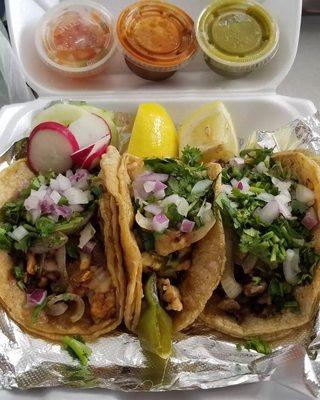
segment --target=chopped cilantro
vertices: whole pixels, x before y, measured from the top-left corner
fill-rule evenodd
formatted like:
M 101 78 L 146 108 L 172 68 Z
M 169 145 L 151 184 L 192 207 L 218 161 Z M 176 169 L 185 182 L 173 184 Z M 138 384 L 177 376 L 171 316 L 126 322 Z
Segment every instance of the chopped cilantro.
M 253 350 L 259 353 L 264 354 L 266 355 L 271 354 L 272 350 L 270 346 L 266 341 L 261 338 L 256 337 L 252 337 L 247 339 L 244 343 L 239 343 L 236 345 L 237 351 L 241 351 L 243 348 L 249 350 L 247 351 Z
M 183 216 L 179 214 L 177 210 L 177 206 L 174 204 L 170 204 L 167 208 L 166 212 L 165 213 L 167 217 L 170 221 L 170 225 L 173 227 L 174 227 L 179 223 L 181 223 L 184 218 Z
M 54 231 L 55 225 L 55 221 L 48 217 L 40 217 L 36 220 L 35 225 L 36 229 L 38 230 L 41 236 L 46 236 Z
M 89 356 L 92 354 L 92 350 L 86 345 L 82 337 L 78 336 L 73 337 L 67 336 L 66 336 L 62 338 L 62 344 L 64 349 L 74 358 L 75 358 L 79 359 L 82 365 L 87 365 L 89 360 Z
M 183 150 L 181 159 L 183 163 L 187 164 L 193 167 L 196 166 L 200 164 L 202 160 L 202 154 L 199 148 L 191 147 L 188 144 Z
M 91 187 L 91 191 L 96 198 L 100 198 L 102 194 L 102 186 L 100 185 L 95 185 Z
M 13 275 L 17 281 L 21 280 L 24 277 L 25 273 L 24 269 L 22 264 L 18 264 L 20 265 L 13 267 L 12 271 L 13 273 Z
M 62 195 L 58 202 L 58 205 L 64 205 L 68 206 L 69 204 L 69 203 L 68 199 L 64 196 Z
M 293 199 L 291 203 L 292 209 L 292 211 L 294 214 L 303 215 L 305 214 L 308 208 L 307 205 L 295 199 Z
M 41 313 L 45 308 L 47 305 L 47 299 L 44 299 L 42 303 L 34 307 L 33 311 L 32 312 L 32 324 L 36 324 L 38 321 Z
M 0 227 L 0 249 L 3 250 L 10 250 L 11 246 L 12 246 L 12 242 L 11 238 L 7 235 L 7 230 L 2 227 Z

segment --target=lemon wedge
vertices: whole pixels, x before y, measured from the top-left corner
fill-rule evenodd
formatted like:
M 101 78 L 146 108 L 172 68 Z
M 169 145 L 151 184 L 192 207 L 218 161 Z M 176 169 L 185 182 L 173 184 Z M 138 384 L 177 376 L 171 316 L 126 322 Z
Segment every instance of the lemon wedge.
M 224 104 L 220 100 L 212 103 L 204 105 L 195 110 L 182 124 L 178 131 L 179 141 L 179 151 L 180 155 L 185 146 L 189 145 L 198 148 L 202 151 L 204 162 L 215 160 L 228 160 L 238 153 L 238 142 L 232 120 L 230 115 Z
M 140 104 L 134 123 L 132 132 L 128 148 L 128 153 L 142 158 L 149 157 L 157 157 L 161 158 L 168 157 L 178 157 L 178 138 L 175 126 L 171 118 L 163 106 L 157 103 L 143 103 L 145 104 Z

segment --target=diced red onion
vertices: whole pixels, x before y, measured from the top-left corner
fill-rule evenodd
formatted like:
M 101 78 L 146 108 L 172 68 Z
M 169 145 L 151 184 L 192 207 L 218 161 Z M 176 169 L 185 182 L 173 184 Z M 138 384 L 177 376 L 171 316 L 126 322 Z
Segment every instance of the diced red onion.
M 300 259 L 299 254 L 299 250 L 297 249 L 288 249 L 286 252 L 286 258 L 283 264 L 283 270 L 285 278 L 288 283 L 293 285 L 297 284 L 298 278 L 297 274 L 301 271 L 299 265 Z
M 46 194 L 42 201 L 41 200 L 40 205 L 41 213 L 44 214 L 50 214 L 52 210 L 52 208 L 51 206 L 55 204 L 51 197 L 50 198 L 49 194 Z
M 302 224 L 309 230 L 311 230 L 316 226 L 317 226 L 319 221 L 314 208 L 312 207 L 311 207 L 307 210 L 306 214 L 302 220 Z
M 315 196 L 314 192 L 307 187 L 303 185 L 299 184 L 297 184 L 296 191 L 295 190 L 296 199 L 301 202 L 308 205 L 308 206 L 312 206 L 314 204 Z
M 267 167 L 263 161 L 262 161 L 256 165 L 255 170 L 260 173 L 264 173 L 268 172 L 268 168 Z
M 275 219 L 279 217 L 280 212 L 278 202 L 274 200 L 273 200 L 268 203 L 262 208 L 257 208 L 255 211 L 255 215 L 257 215 L 263 223 L 267 224 L 271 224 Z
M 242 168 L 245 164 L 245 160 L 243 158 L 239 157 L 236 157 L 232 158 L 229 162 L 231 166 L 238 167 Z
M 55 179 L 51 179 L 50 182 L 50 186 L 52 190 L 55 190 L 59 192 L 63 192 L 70 188 L 71 188 L 71 184 L 70 179 L 65 176 L 61 174 L 59 174 Z
M 156 215 L 153 217 L 152 226 L 153 230 L 156 232 L 162 232 L 169 227 L 169 219 L 165 216 L 166 215 L 161 213 L 161 214 Z
M 135 180 L 132 185 L 133 193 L 135 200 L 140 200 L 144 201 L 148 197 L 148 193 L 145 190 L 143 186 L 143 182 Z
M 94 228 L 91 223 L 88 223 L 82 231 L 80 232 L 79 243 L 78 247 L 81 249 L 93 238 L 96 232 Z
M 205 180 L 198 181 L 193 187 L 191 191 L 191 193 L 201 193 L 205 191 L 211 186 L 212 186 L 213 182 L 212 181 L 208 179 L 203 179 Z
M 146 193 L 150 193 L 154 191 L 155 190 L 156 182 L 154 181 L 145 181 L 143 185 L 144 189 Z
M 196 222 L 186 219 L 184 219 L 181 224 L 180 231 L 184 233 L 189 233 L 194 229 L 195 223 Z
M 138 225 L 142 228 L 146 230 L 150 230 L 150 232 L 153 228 L 153 225 L 152 218 L 146 218 L 146 217 L 142 215 L 140 211 L 137 211 L 136 216 L 135 214 L 135 219 Z
M 274 200 L 274 195 L 271 194 L 266 192 L 261 192 L 263 193 L 259 193 L 256 197 L 258 199 L 266 202 L 270 202 L 270 201 Z
M 233 179 L 232 178 L 231 183 L 233 187 L 238 189 L 242 192 L 245 193 L 249 192 L 250 188 L 249 181 L 249 179 L 245 177 L 239 181 L 235 179 Z
M 71 218 L 72 214 L 72 210 L 69 206 L 63 205 L 54 205 L 51 210 L 51 215 L 57 218 L 58 220 L 60 216 L 65 219 L 69 220 Z
M 157 192 L 162 191 L 160 190 L 165 190 L 167 187 L 167 185 L 160 181 L 156 181 L 155 184 L 154 191 Z
M 88 193 L 83 191 L 79 189 L 74 187 L 71 187 L 66 190 L 65 190 L 63 194 L 67 199 L 70 205 L 71 204 L 87 204 L 89 201 Z
M 91 176 L 87 169 L 77 169 L 74 174 L 69 177 L 72 187 L 78 188 L 79 189 L 84 190 L 88 189 L 88 183 L 89 179 Z
M 93 250 L 96 245 L 96 242 L 95 242 L 91 240 L 90 241 L 86 243 L 87 244 L 83 247 L 82 251 L 88 254 L 91 254 Z
M 169 176 L 168 174 L 156 173 L 150 172 L 148 172 L 138 176 L 136 179 L 136 181 L 143 181 L 141 182 L 148 181 L 156 181 L 165 182 L 168 180 Z
M 158 215 L 158 214 L 162 213 L 162 208 L 159 206 L 155 204 L 149 204 L 144 207 L 145 212 L 146 211 L 149 212 L 154 215 Z
M 42 304 L 45 299 L 47 295 L 47 294 L 46 290 L 42 289 L 35 289 L 32 293 L 28 294 L 27 295 L 27 304 L 34 307 L 38 305 Z
M 221 187 L 221 191 L 222 193 L 231 194 L 232 190 L 232 186 L 227 184 L 222 184 Z
M 28 231 L 21 225 L 17 227 L 12 233 L 8 233 L 9 236 L 13 239 L 17 241 L 19 241 L 23 239 L 24 237 L 28 235 Z
M 58 204 L 59 200 L 60 202 L 61 196 L 58 192 L 54 190 L 54 191 L 51 192 L 50 196 L 54 203 L 57 204 Z

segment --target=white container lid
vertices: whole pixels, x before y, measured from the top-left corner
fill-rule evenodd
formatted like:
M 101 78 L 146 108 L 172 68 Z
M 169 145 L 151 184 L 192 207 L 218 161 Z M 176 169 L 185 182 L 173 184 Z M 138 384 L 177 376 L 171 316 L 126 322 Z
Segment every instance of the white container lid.
M 36 25 L 46 9 L 58 4 L 58 0 L 19 0 L 19 7 L 16 1 L 6 0 L 6 9 L 11 41 L 21 63 L 27 82 L 41 96 L 49 96 L 72 97 L 76 96 L 91 97 L 103 97 L 121 93 L 125 95 L 138 96 L 160 93 L 202 93 L 206 92 L 214 94 L 230 92 L 242 93 L 247 92 L 275 92 L 277 87 L 283 80 L 289 71 L 294 61 L 298 45 L 301 18 L 302 0 L 260 0 L 264 7 L 268 9 L 278 22 L 280 33 L 279 51 L 269 64 L 262 69 L 249 74 L 241 79 L 233 80 L 215 74 L 206 65 L 200 51 L 185 69 L 181 70 L 168 80 L 159 83 L 146 81 L 134 75 L 125 64 L 122 54 L 118 50 L 113 56 L 105 73 L 83 80 L 64 78 L 54 73 L 42 63 L 37 54 L 34 41 L 34 34 Z M 202 9 L 209 4 L 211 0 L 169 0 L 173 3 L 184 9 L 196 20 Z M 100 0 L 113 14 L 117 18 L 123 8 L 134 1 L 122 0 Z

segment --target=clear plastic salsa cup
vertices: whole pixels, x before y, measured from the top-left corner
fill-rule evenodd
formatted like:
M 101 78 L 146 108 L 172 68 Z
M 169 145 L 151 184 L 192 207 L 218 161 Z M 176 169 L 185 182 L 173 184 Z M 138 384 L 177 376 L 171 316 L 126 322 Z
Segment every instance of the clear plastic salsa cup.
M 129 6 L 123 10 L 117 22 L 116 30 L 119 46 L 123 53 L 126 62 L 129 68 L 137 75 L 148 80 L 158 81 L 166 79 L 173 75 L 176 71 L 185 66 L 195 53 L 197 48 L 196 40 L 194 30 L 194 22 L 188 14 L 176 6 L 162 1 L 150 0 L 152 1 L 140 1 Z
M 64 1 L 46 12 L 40 21 L 36 33 L 35 40 L 38 53 L 42 61 L 52 69 L 67 76 L 78 78 L 94 75 L 104 70 L 115 48 L 115 43 L 113 34 L 114 24 L 113 16 L 106 8 L 95 2 L 90 1 Z
M 267 10 L 255 1 L 251 0 L 216 0 L 209 5 L 201 14 L 197 22 L 196 33 L 198 42 L 203 52 L 206 63 L 212 70 L 220 74 L 237 78 L 264 66 L 273 58 L 277 51 L 279 46 L 279 31 L 277 23 Z

